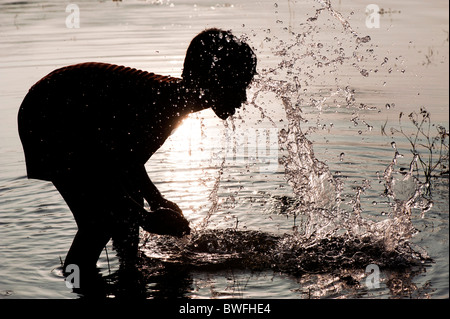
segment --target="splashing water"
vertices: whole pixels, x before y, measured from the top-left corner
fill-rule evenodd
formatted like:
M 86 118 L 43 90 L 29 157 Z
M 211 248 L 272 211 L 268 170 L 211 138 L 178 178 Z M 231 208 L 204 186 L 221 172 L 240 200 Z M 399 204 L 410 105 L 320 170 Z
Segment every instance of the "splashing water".
M 372 109 L 366 105 L 355 106 L 354 91 L 347 86 L 340 86 L 336 78 L 335 89 L 327 95 L 314 93 L 314 86 L 321 78 L 314 75 L 315 69 L 323 69 L 327 67 L 330 74 L 335 73 L 341 65 L 348 65 L 354 68 L 364 77 L 368 76 L 368 72 L 361 62 L 362 46 L 371 40 L 369 36 L 359 36 L 341 14 L 333 8 L 330 1 L 318 1 L 323 7 L 316 10 L 315 16 L 307 20 L 312 23 L 305 26 L 305 31 L 297 34 L 287 29 L 283 30 L 290 35 L 287 40 L 281 40 L 272 53 L 282 58 L 281 62 L 275 67 L 265 71 L 257 84 L 258 92 L 269 91 L 274 92 L 284 107 L 288 123 L 287 128 L 280 131 L 280 146 L 288 153 L 283 158 L 286 178 L 293 190 L 295 201 L 289 212 L 295 216 L 302 216 L 301 232 L 296 237 L 309 239 L 313 236 L 319 241 L 330 236 L 337 236 L 343 233 L 358 237 L 372 238 L 370 241 L 383 243 L 386 250 L 392 251 L 401 245 L 415 233 L 410 217 L 412 208 L 430 207 L 431 203 L 418 205 L 418 199 L 425 200 L 421 195 L 422 185 L 415 179 L 415 191 L 408 199 L 398 200 L 394 194 L 392 182 L 398 152 L 384 174 L 386 185 L 386 193 L 394 202 L 389 218 L 377 223 L 362 217 L 361 196 L 368 185 L 357 187 L 352 211 L 346 211 L 339 208 L 342 186 L 342 182 L 334 178 L 327 165 L 315 157 L 312 143 L 302 129 L 302 124 L 308 122 L 302 116 L 302 105 L 306 104 L 302 96 L 310 96 L 309 104 L 320 112 L 317 121 L 319 127 L 320 115 L 325 105 L 339 108 L 342 104 L 347 108 L 356 109 L 350 120 L 357 125 L 358 109 Z M 344 35 L 349 34 L 356 39 L 354 50 L 350 56 L 346 54 L 341 41 L 334 38 L 339 48 L 328 48 L 327 52 L 334 52 L 334 57 L 326 56 L 321 53 L 324 47 L 323 43 L 314 41 L 314 34 L 319 33 L 314 23 L 325 10 L 342 25 Z M 302 73 L 306 76 L 302 83 L 297 75 Z M 340 97 L 343 104 L 334 102 Z M 371 126 L 364 121 L 362 122 L 371 130 Z M 253 99 L 252 104 L 260 109 Z M 387 62 L 385 57 L 383 64 Z
M 243 231 L 235 229 L 210 230 L 206 228 L 210 218 L 218 209 L 218 190 L 226 161 L 224 156 L 210 196 L 211 205 L 202 223 L 196 227 L 192 235 L 182 240 L 145 234 L 143 248 L 147 256 L 163 263 L 180 263 L 193 269 L 240 268 L 255 270 L 269 269 L 296 275 L 333 272 L 349 269 L 363 269 L 370 264 L 396 269 L 424 263 L 431 260 L 425 251 L 409 242 L 416 230 L 411 221 L 412 209 L 420 209 L 422 216 L 432 207 L 432 201 L 423 196 L 424 185 L 413 174 L 413 168 L 417 158 L 412 159 L 409 172 L 400 175 L 396 160 L 401 156 L 394 146 L 395 153 L 391 162 L 386 168 L 381 178 L 385 188 L 383 196 L 389 201 L 390 209 L 383 220 L 372 220 L 365 212 L 362 200 L 366 190 L 371 188 L 370 181 L 364 180 L 361 186 L 355 187 L 350 209 L 342 208 L 344 182 L 330 172 L 329 166 L 315 156 L 314 146 L 307 135 L 324 126 L 321 122 L 321 115 L 328 109 L 345 109 L 354 125 L 358 126 L 360 110 L 369 111 L 375 109 L 363 103 L 357 104 L 354 90 L 340 82 L 339 73 L 343 70 L 354 70 L 358 76 L 369 77 L 371 68 L 363 64 L 376 61 L 368 36 L 360 36 L 343 16 L 331 6 L 331 2 L 318 0 L 322 6 L 302 27 L 302 32 L 294 32 L 289 28 L 283 28 L 277 36 L 271 35 L 269 48 L 272 55 L 281 60 L 274 67 L 262 69 L 252 85 L 253 95 L 248 104 L 254 108 L 276 128 L 276 123 L 266 113 L 258 101 L 264 94 L 274 94 L 284 109 L 287 124 L 279 132 L 279 142 L 286 179 L 292 189 L 292 196 L 273 197 L 269 210 L 294 217 L 297 224 L 291 234 L 277 235 L 256 231 Z M 313 38 L 322 30 L 314 23 L 326 12 L 341 25 L 341 29 L 330 43 L 318 42 Z M 303 113 L 305 108 L 317 110 L 316 126 L 311 126 Z M 402 183 L 411 188 L 407 196 L 399 197 L 396 187 Z M 317 92 L 317 86 L 329 87 L 327 91 Z M 349 53 L 351 46 L 344 46 L 343 41 L 352 42 L 353 50 Z M 388 58 L 384 57 L 381 67 L 387 67 Z M 339 157 L 341 163 L 345 160 L 346 155 L 343 151 Z M 368 60 L 361 52 L 371 52 Z M 373 127 L 362 121 L 370 132 Z M 234 129 L 235 122 L 227 123 Z

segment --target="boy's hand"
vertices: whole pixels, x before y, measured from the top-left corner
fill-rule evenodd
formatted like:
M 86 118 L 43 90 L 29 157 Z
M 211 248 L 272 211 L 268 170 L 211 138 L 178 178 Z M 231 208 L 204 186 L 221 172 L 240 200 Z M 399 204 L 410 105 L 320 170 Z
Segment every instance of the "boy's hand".
M 150 212 L 142 217 L 141 224 L 140 226 L 146 231 L 157 234 L 162 235 L 170 235 L 180 237 L 190 234 L 190 230 L 189 223 L 180 213 L 170 209 L 165 208 L 161 208 L 153 212 Z
M 182 216 L 184 216 L 182 212 L 182 211 L 177 204 L 173 202 L 163 198 L 155 205 L 155 208 L 160 209 L 164 209 L 164 208 L 172 210 L 179 213 Z

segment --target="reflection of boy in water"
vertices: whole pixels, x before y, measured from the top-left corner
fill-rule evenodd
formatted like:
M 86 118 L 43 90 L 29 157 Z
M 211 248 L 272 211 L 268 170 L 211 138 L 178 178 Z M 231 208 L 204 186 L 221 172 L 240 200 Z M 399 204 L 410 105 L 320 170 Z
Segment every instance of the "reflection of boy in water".
M 65 265 L 76 264 L 82 269 L 93 269 L 103 248 L 111 237 L 122 263 L 135 262 L 137 254 L 139 225 L 149 232 L 179 236 L 190 233 L 189 224 L 176 204 L 165 199 L 148 177 L 144 165 L 188 114 L 211 107 L 219 118 L 224 119 L 234 114 L 246 99 L 246 89 L 256 72 L 256 57 L 248 45 L 240 41 L 229 32 L 211 28 L 201 33 L 192 40 L 185 59 L 182 79 L 162 76 L 126 67 L 100 63 L 86 63 L 65 67 L 54 71 L 35 84 L 29 91 L 21 105 L 18 117 L 19 131 L 25 154 L 28 177 L 52 181 L 71 209 L 79 229 L 65 260 Z M 144 208 L 144 200 L 148 202 L 153 212 L 147 212 Z

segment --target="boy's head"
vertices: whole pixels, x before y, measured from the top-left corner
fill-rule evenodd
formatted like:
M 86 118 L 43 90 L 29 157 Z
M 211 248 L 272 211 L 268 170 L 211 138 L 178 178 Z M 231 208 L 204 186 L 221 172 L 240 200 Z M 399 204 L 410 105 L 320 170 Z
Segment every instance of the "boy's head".
M 199 90 L 204 94 L 203 98 L 209 102 L 216 115 L 222 119 L 226 119 L 229 116 L 235 114 L 235 109 L 240 107 L 242 103 L 246 101 L 246 89 L 256 73 L 256 56 L 249 46 L 232 35 L 231 32 L 217 29 L 208 29 L 196 36 L 191 42 L 186 54 L 182 76 L 187 86 L 194 87 Z

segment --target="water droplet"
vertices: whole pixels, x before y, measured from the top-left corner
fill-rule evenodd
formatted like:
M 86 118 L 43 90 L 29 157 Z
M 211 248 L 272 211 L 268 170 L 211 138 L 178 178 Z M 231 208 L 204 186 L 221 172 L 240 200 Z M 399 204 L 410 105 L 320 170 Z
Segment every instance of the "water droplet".
M 346 153 L 342 152 L 339 157 L 340 157 L 340 158 L 341 163 L 344 159 L 345 154 Z
M 366 43 L 370 41 L 371 40 L 370 36 L 367 36 L 363 37 L 357 37 L 356 42 L 359 43 Z
M 365 77 L 368 77 L 369 76 L 369 72 L 365 69 L 363 69 L 359 72 Z
M 395 142 L 391 142 L 391 147 L 394 149 L 398 148 L 396 147 L 396 143 Z

